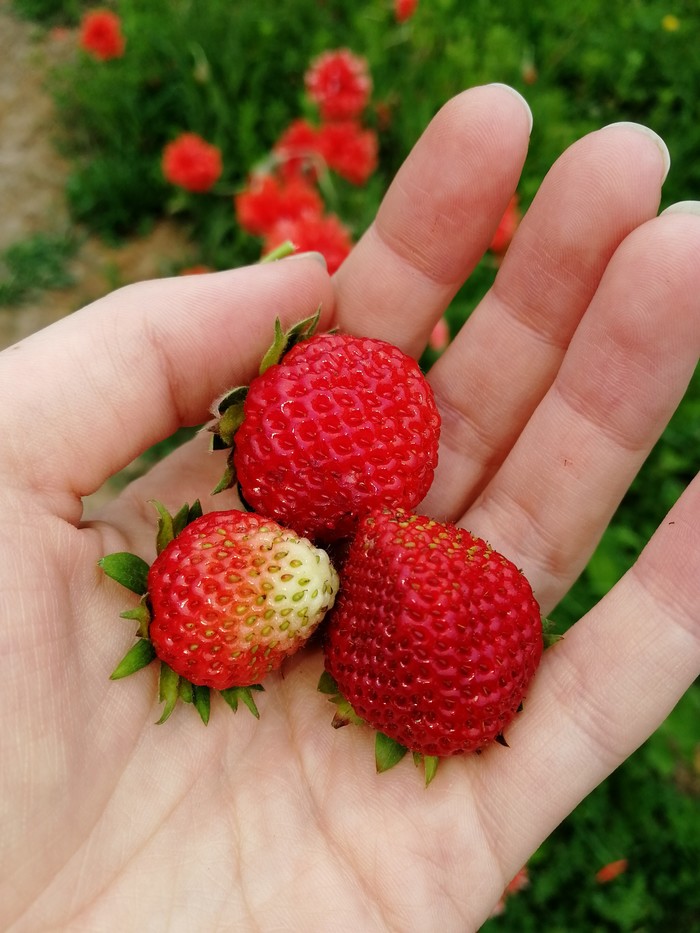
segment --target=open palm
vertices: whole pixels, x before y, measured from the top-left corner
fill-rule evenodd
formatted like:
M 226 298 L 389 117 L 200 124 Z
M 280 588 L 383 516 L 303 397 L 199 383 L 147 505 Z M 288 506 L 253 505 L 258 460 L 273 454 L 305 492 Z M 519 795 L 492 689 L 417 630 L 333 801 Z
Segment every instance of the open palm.
M 0 926 L 15 931 L 250 930 L 463 931 L 478 929 L 511 876 L 571 809 L 652 732 L 700 671 L 700 488 L 696 479 L 622 582 L 545 656 L 521 715 L 508 731 L 509 747 L 444 762 L 428 790 L 407 760 L 386 775 L 375 775 L 369 729 L 331 729 L 332 707 L 315 688 L 323 663 L 317 651 L 301 652 L 259 694 L 260 720 L 215 701 L 207 729 L 186 705 L 159 727 L 154 669 L 115 684 L 107 676 L 133 638 L 133 626 L 117 617 L 129 595 L 97 569 L 100 556 L 123 548 L 154 557 L 154 496 L 173 509 L 200 496 L 206 510 L 237 505 L 232 492 L 209 499 L 223 464 L 198 435 L 85 522 L 81 498 L 178 426 L 205 421 L 208 405 L 223 389 L 250 379 L 278 315 L 286 325 L 322 307 L 324 325 L 390 340 L 415 355 L 482 253 L 517 183 L 529 136 L 528 114 L 514 95 L 492 85 L 466 92 L 448 103 L 429 126 L 390 189 L 375 221 L 332 281 L 312 256 L 206 276 L 145 283 L 122 290 L 2 353 L 2 583 L 2 835 L 0 839 Z M 664 173 L 663 153 L 651 136 L 623 124 L 593 133 L 568 149 L 548 174 L 489 292 L 430 375 L 444 420 L 437 480 L 420 510 L 464 524 L 522 566 L 547 614 L 578 576 L 627 487 L 679 401 L 697 362 L 700 339 L 700 219 L 682 210 L 656 217 Z

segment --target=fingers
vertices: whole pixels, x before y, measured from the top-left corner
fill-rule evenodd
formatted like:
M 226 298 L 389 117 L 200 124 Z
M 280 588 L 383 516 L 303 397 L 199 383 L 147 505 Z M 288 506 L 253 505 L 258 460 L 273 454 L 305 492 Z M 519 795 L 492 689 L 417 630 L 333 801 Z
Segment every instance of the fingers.
M 503 465 L 463 521 L 471 530 L 483 535 L 525 569 L 546 614 L 563 595 L 584 566 L 618 504 L 682 397 L 700 356 L 700 218 L 676 213 L 662 215 L 630 234 L 611 261 L 587 313 L 573 339 L 555 382 L 533 415 Z
M 550 171 L 522 222 L 492 288 L 429 375 L 443 414 L 440 460 L 433 492 L 425 502 L 428 511 L 453 517 L 459 515 L 501 463 L 556 374 L 567 347 L 596 290 L 611 255 L 629 232 L 656 214 L 667 163 L 659 141 L 642 130 L 616 125 L 586 136 L 567 150 Z
M 460 286 L 482 256 L 516 186 L 527 150 L 531 116 L 520 96 L 502 86 L 492 85 L 468 90 L 446 104 L 429 125 L 397 175 L 381 205 L 377 218 L 336 274 L 337 322 L 343 330 L 389 340 L 415 356 L 421 353 L 433 327 Z
M 141 283 L 116 292 L 4 352 L 0 360 L 0 399 L 7 416 L 5 428 L 13 443 L 4 445 L 2 459 L 23 485 L 54 496 L 69 492 L 67 505 L 73 518 L 75 498 L 88 494 L 156 441 L 168 436 L 179 427 L 205 421 L 210 403 L 227 388 L 249 381 L 272 339 L 275 316 L 286 326 L 322 307 L 324 327 L 333 311 L 332 285 L 322 265 L 312 258 L 294 258 L 222 273 Z
M 700 673 L 700 588 L 696 585 L 700 574 L 700 481 L 697 477 L 666 518 L 635 565 L 605 599 L 545 654 L 523 713 L 506 733 L 510 749 L 492 749 L 488 773 L 487 822 L 502 826 L 501 843 L 520 841 L 528 855 L 584 797 L 608 775 L 656 729 Z M 513 855 L 518 865 L 524 861 L 522 850 Z M 532 793 L 532 788 L 547 788 L 547 793 Z

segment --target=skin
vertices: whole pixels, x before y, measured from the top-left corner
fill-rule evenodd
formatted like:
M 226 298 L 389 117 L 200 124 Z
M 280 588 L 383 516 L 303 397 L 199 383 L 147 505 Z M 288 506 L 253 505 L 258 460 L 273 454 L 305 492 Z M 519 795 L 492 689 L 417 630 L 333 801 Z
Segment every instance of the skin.
M 380 777 L 374 773 L 371 735 L 361 728 L 331 729 L 332 706 L 315 690 L 323 661 L 316 650 L 298 656 L 259 694 L 260 720 L 215 700 L 208 728 L 183 704 L 159 727 L 155 668 L 116 683 L 107 676 L 132 641 L 134 626 L 117 615 L 136 600 L 96 568 L 101 555 L 126 548 L 153 560 L 156 497 L 173 509 L 200 496 L 207 510 L 236 505 L 232 492 L 210 499 L 224 456 L 207 454 L 200 434 L 95 514 L 84 515 L 82 499 L 144 450 L 182 425 L 203 423 L 213 397 L 251 378 L 278 314 L 287 325 L 323 306 L 323 324 L 388 339 L 417 354 L 454 294 L 480 257 L 517 183 L 528 145 L 529 116 L 519 99 L 499 86 L 470 89 L 449 102 L 428 127 L 390 189 L 375 221 L 332 282 L 314 257 L 289 258 L 270 265 L 129 286 L 1 353 L 0 485 L 2 716 L 0 875 L 0 926 L 11 931 L 214 930 L 469 931 L 483 923 L 508 881 L 560 821 L 658 726 L 700 672 L 700 486 L 696 478 L 661 525 L 633 569 L 544 659 L 522 714 L 508 732 L 509 747 L 444 762 L 428 791 L 408 759 Z M 684 212 L 657 213 L 665 169 L 662 151 L 648 133 L 615 125 L 578 140 L 556 161 L 522 224 L 488 295 L 430 375 L 445 420 L 437 481 L 420 511 L 459 521 L 509 555 L 529 576 L 545 614 L 550 613 L 584 566 L 621 497 L 680 400 L 698 360 L 700 341 L 700 217 Z

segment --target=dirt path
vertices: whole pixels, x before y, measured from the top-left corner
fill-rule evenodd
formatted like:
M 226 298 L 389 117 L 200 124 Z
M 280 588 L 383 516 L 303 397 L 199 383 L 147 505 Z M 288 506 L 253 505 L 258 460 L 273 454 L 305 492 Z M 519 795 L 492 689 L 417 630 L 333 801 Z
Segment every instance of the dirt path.
M 48 68 L 74 53 L 76 39 L 69 33 L 48 33 L 12 14 L 8 0 L 0 0 L 0 250 L 35 233 L 65 231 L 70 222 L 63 196 L 64 183 L 69 167 L 54 148 L 54 114 L 52 102 L 44 87 L 44 77 Z M 0 350 L 99 297 L 116 285 L 160 276 L 167 261 L 186 261 L 190 250 L 181 232 L 171 224 L 164 222 L 155 227 L 147 237 L 132 241 L 117 249 L 108 247 L 97 239 L 88 237 L 71 267 L 76 283 L 73 288 L 52 292 L 44 292 L 18 307 L 0 307 Z

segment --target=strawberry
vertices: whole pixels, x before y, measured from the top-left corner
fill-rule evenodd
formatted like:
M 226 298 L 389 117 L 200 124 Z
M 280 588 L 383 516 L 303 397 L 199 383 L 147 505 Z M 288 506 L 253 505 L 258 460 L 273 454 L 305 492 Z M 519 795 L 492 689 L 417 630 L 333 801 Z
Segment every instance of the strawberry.
M 150 568 L 140 558 L 126 554 L 109 555 L 100 562 L 104 571 L 142 596 L 141 606 L 123 615 L 139 621 L 139 640 L 112 676 L 122 677 L 158 657 L 168 681 L 178 680 L 177 690 L 181 695 L 185 683 L 186 700 L 194 686 L 195 697 L 208 696 L 209 688 L 224 692 L 226 700 L 241 698 L 250 701 L 249 690 L 306 642 L 334 601 L 339 581 L 326 553 L 298 535 L 257 514 L 238 511 L 217 511 L 202 515 L 198 503 L 193 511 L 186 507 L 173 519 L 162 506 L 157 556 Z M 164 696 L 167 716 L 173 704 Z
M 540 611 L 527 579 L 509 560 L 464 529 L 400 510 L 372 512 L 361 519 L 344 564 L 341 592 L 326 627 L 324 648 L 326 672 L 319 688 L 334 695 L 339 708 L 334 724 L 360 719 L 379 731 L 382 750 L 389 753 L 390 765 L 407 749 L 426 760 L 426 778 L 430 759 L 432 774 L 439 758 L 477 751 L 497 739 L 504 744 L 503 733 L 518 711 L 542 655 L 543 639 Z
M 431 484 L 437 460 L 440 421 L 433 394 L 416 361 L 385 341 L 340 334 L 312 335 L 316 319 L 305 321 L 284 335 L 277 321 L 276 343 L 264 359 L 261 370 L 250 386 L 233 389 L 215 405 L 216 420 L 209 426 L 215 436 L 215 447 L 231 447 L 228 471 L 216 491 L 238 483 L 240 493 L 247 506 L 312 539 L 331 541 L 351 534 L 358 516 L 378 506 L 413 508 L 422 500 Z

